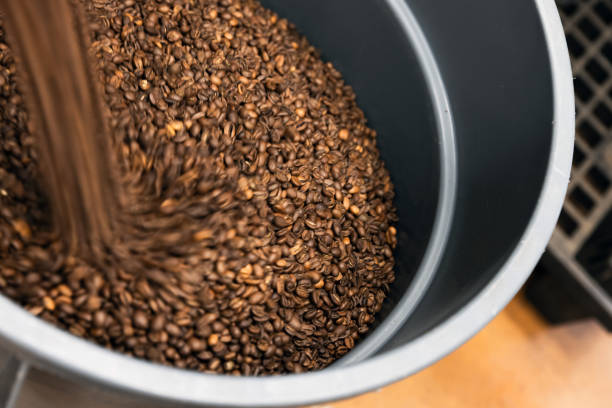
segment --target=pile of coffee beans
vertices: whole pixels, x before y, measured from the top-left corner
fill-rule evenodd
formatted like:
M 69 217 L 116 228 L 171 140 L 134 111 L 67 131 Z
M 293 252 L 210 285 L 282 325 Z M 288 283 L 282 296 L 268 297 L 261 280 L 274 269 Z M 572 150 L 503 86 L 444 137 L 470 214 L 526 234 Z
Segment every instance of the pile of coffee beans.
M 254 375 L 274 374 L 321 369 L 348 352 L 370 327 L 394 279 L 392 251 L 396 244 L 394 189 L 376 146 L 376 132 L 368 127 L 352 91 L 332 65 L 322 61 L 313 47 L 286 21 L 253 0 L 190 0 L 166 2 L 158 0 L 83 0 L 91 33 L 91 42 L 112 131 L 111 143 L 121 185 L 122 232 L 103 263 L 69 254 L 49 215 L 49 200 L 40 184 L 36 138 L 16 80 L 17 68 L 3 30 L 0 35 L 0 291 L 36 315 L 75 334 L 122 353 L 173 366 L 209 372 Z

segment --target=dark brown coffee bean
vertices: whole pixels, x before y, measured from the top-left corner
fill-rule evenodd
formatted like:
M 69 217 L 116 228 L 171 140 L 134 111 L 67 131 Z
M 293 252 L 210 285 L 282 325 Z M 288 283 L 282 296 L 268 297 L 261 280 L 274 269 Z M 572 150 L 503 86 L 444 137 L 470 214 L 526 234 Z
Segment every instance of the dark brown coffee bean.
M 262 302 L 265 298 L 265 295 L 261 292 L 254 292 L 249 298 L 249 303 L 254 304 L 258 304 Z
M 165 330 L 167 331 L 169 335 L 176 337 L 181 337 L 182 332 L 179 326 L 173 323 L 167 323 L 165 326 Z
M 98 310 L 98 311 L 94 313 L 93 322 L 95 326 L 100 327 L 104 327 L 106 323 L 107 319 L 107 316 L 105 312 L 101 310 Z
M 166 321 L 164 315 L 160 314 L 154 317 L 151 323 L 151 330 L 155 331 L 159 331 L 163 330 Z
M 175 30 L 174 30 L 167 32 L 166 36 L 170 42 L 175 42 L 179 41 L 182 37 L 181 33 Z
M 143 312 L 139 310 L 134 313 L 133 318 L 133 322 L 134 326 L 141 329 L 145 329 L 148 328 L 149 321 L 147 315 Z
M 207 343 L 204 341 L 194 337 L 192 337 L 189 341 L 188 345 L 192 351 L 197 352 L 203 351 L 207 346 Z

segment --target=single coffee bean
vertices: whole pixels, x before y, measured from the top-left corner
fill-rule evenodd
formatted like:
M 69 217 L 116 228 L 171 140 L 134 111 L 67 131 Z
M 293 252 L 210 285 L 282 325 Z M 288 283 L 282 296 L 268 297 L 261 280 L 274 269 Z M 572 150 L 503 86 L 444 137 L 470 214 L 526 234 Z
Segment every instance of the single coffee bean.
M 143 311 L 137 310 L 134 314 L 132 319 L 135 327 L 142 329 L 144 329 L 148 328 L 149 321 L 147 315 Z

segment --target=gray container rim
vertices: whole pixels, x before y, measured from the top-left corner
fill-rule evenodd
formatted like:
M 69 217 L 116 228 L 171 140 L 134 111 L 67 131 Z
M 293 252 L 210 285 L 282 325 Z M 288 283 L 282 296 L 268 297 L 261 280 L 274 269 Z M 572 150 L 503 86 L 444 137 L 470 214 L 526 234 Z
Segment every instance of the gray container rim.
M 553 85 L 554 121 L 550 156 L 542 191 L 531 219 L 518 245 L 497 274 L 477 296 L 443 323 L 404 346 L 352 365 L 334 367 L 314 373 L 260 378 L 209 375 L 166 367 L 126 357 L 75 337 L 41 321 L 4 297 L 0 297 L 0 335 L 2 343 L 26 360 L 61 374 L 72 374 L 108 387 L 172 403 L 206 406 L 230 406 L 274 407 L 309 404 L 344 398 L 372 390 L 408 376 L 435 362 L 461 345 L 488 323 L 513 297 L 527 278 L 542 254 L 555 226 L 564 198 L 570 173 L 574 132 L 574 109 L 571 67 L 560 20 L 553 0 L 535 0 L 547 42 Z M 421 33 L 411 12 L 402 0 L 386 0 L 405 19 L 404 24 Z

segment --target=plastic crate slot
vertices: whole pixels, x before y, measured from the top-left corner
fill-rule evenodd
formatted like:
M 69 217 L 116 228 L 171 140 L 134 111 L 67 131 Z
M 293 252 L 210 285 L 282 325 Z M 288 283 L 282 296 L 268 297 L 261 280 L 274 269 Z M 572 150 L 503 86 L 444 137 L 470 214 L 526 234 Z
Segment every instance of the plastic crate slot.
M 589 169 L 587 173 L 587 179 L 592 186 L 601 194 L 605 193 L 610 187 L 610 180 L 598 167 L 594 166 Z
M 588 39 L 592 41 L 596 40 L 599 36 L 601 32 L 587 17 L 582 17 L 584 18 L 580 19 L 577 25 L 580 30 Z
M 612 0 L 556 0 L 564 29 L 573 67 L 576 105 L 577 117 L 576 142 L 572 167 L 573 180 L 556 228 L 555 236 L 535 273 L 526 286 L 526 295 L 548 320 L 554 323 L 560 323 L 587 317 L 596 317 L 612 332 L 612 312 L 607 309 L 595 289 L 578 284 L 577 279 L 587 274 L 593 277 L 597 285 L 607 292 L 607 298 L 612 300 L 612 204 L 608 196 L 612 191 L 612 146 L 608 146 L 608 141 L 612 142 L 612 56 Z M 604 220 L 599 220 L 600 213 L 605 213 Z
M 577 253 L 576 259 L 584 268 L 587 272 L 597 280 L 608 293 L 612 294 L 612 280 L 610 280 L 610 276 L 612 248 L 612 212 L 609 212 L 597 226 L 594 231 Z
M 582 121 L 584 122 L 580 123 L 577 129 L 578 130 L 577 135 L 583 140 L 592 148 L 597 146 L 601 141 L 602 137 L 596 129 L 587 121 Z
M 569 51 L 574 58 L 578 58 L 582 56 L 585 52 L 585 48 L 584 47 L 574 35 L 570 33 L 566 34 L 566 39 Z
M 565 4 L 561 4 L 559 7 L 563 13 L 567 16 L 571 16 L 575 14 L 578 8 L 577 4 L 572 3 L 568 3 L 566 2 Z
M 602 55 L 612 64 L 612 43 L 611 43 L 608 41 L 602 46 L 601 51 Z
M 585 159 L 585 155 L 580 148 L 576 145 L 574 145 L 573 159 L 572 166 L 578 168 L 583 163 Z
M 605 69 L 596 61 L 596 60 L 592 59 L 586 64 L 585 68 L 593 80 L 600 84 L 604 83 L 608 79 L 609 75 Z
M 594 200 L 579 186 L 576 186 L 569 196 L 569 199 L 576 208 L 580 211 L 586 215 L 591 212 L 595 204 Z
M 574 88 L 576 96 L 582 101 L 586 103 L 592 98 L 593 92 L 586 82 L 578 75 L 574 81 Z
M 569 236 L 573 235 L 576 230 L 578 226 L 578 223 L 563 209 L 559 217 L 557 224 L 564 233 Z
M 605 1 L 600 1 L 594 6 L 594 10 L 597 15 L 604 23 L 608 24 L 612 22 L 612 10 L 603 2 Z M 574 8 L 574 12 L 576 11 L 577 5 L 573 4 Z
M 602 124 L 608 128 L 612 125 L 612 112 L 604 103 L 600 102 L 595 108 L 593 112 Z

